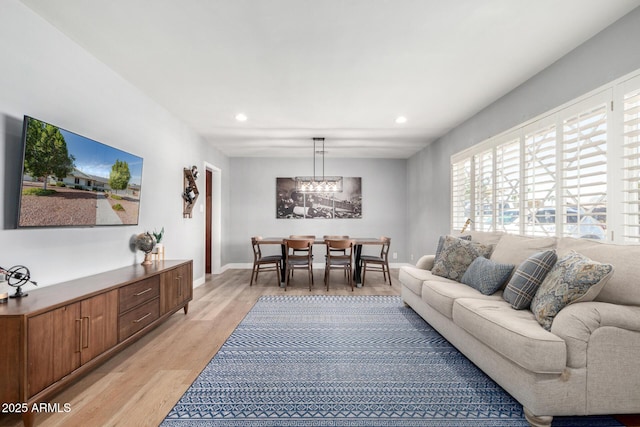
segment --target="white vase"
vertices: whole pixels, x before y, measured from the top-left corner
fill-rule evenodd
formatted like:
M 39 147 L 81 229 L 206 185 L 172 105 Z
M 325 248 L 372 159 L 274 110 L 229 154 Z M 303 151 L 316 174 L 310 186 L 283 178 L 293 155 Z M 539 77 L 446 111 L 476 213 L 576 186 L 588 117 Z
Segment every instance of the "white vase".
M 159 260 L 164 260 L 165 253 L 165 249 L 163 244 L 159 243 L 157 243 L 155 249 L 155 253 L 156 253 Z
M 7 303 L 8 301 L 9 293 L 11 288 L 10 287 L 5 279 L 3 275 L 1 278 L 0 276 L 0 303 Z

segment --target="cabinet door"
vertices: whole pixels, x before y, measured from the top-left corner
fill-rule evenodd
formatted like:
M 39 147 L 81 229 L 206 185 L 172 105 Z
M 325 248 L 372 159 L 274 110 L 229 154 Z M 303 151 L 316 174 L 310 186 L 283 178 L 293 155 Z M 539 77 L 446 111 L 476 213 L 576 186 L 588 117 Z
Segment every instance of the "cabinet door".
M 117 344 L 118 340 L 118 291 L 114 290 L 82 301 L 81 306 L 82 329 L 81 334 L 81 363 L 85 363 Z
M 28 380 L 28 396 L 31 397 L 76 369 L 80 366 L 80 303 L 76 303 L 56 309 L 28 319 L 27 348 Z
M 162 274 L 161 280 L 162 286 L 162 313 L 164 314 L 177 308 L 183 306 L 185 302 L 191 300 L 192 296 L 192 290 L 191 265 L 187 264 L 176 268 Z
M 179 277 L 179 282 L 180 288 L 178 296 L 180 305 L 192 299 L 193 288 L 193 284 L 191 264 L 189 264 L 177 268 Z

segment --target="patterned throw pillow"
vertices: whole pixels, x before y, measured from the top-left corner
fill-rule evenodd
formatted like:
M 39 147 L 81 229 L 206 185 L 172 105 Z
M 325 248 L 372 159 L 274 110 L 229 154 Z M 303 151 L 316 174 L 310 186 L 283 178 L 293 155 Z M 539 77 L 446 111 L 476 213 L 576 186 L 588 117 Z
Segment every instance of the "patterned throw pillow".
M 435 254 L 434 261 L 438 259 L 440 257 L 446 236 L 445 237 L 444 235 L 439 237 L 439 239 Z M 459 236 L 450 236 L 457 238 L 469 241 L 471 240 L 471 235 L 463 235 Z
M 471 263 L 479 256 L 483 256 L 488 258 L 492 250 L 492 246 L 482 244 L 478 242 L 474 242 L 461 239 L 451 236 L 445 236 L 443 247 L 439 258 L 435 260 L 431 273 L 436 275 L 448 278 L 453 280 L 460 281 L 465 272 Z
M 532 300 L 548 273 L 556 263 L 558 257 L 554 249 L 534 254 L 519 265 L 503 292 L 503 299 L 511 304 L 513 308 L 519 310 L 529 308 Z
M 480 256 L 473 261 L 462 277 L 461 282 L 472 287 L 485 295 L 490 295 L 498 291 L 509 277 L 515 266 L 508 264 L 500 264 Z
M 593 261 L 581 254 L 572 251 L 558 262 L 549 273 L 531 302 L 531 309 L 539 323 L 546 329 L 550 330 L 554 318 L 561 309 L 568 305 L 576 302 L 593 300 L 604 286 L 611 276 L 614 270 L 612 265 Z

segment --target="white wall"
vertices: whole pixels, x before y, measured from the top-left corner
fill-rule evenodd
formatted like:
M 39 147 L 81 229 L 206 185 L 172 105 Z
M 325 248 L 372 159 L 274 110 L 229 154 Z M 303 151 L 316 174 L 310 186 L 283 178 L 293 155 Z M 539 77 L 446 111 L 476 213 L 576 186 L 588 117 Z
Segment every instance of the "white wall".
M 231 172 L 230 176 L 232 192 L 230 199 L 233 218 L 228 235 L 229 241 L 227 246 L 234 263 L 244 263 L 252 261 L 250 237 L 254 235 L 271 236 L 287 236 L 291 234 L 314 235 L 349 235 L 355 237 L 378 237 L 384 235 L 392 238 L 390 253 L 396 252 L 398 257 L 390 262 L 407 262 L 405 225 L 406 221 L 406 160 L 388 159 L 338 159 L 326 157 L 326 175 L 336 175 L 362 178 L 362 192 L 363 214 L 361 219 L 276 219 L 276 178 L 311 175 L 313 166 L 311 159 L 237 158 L 230 158 Z
M 200 208 L 204 200 L 204 172 L 199 180 L 201 194 L 192 219 L 182 219 L 183 167 L 195 164 L 203 171 L 205 162 L 220 169 L 222 184 L 222 231 L 228 226 L 229 216 L 227 211 L 229 190 L 225 182 L 229 167 L 229 160 L 218 151 L 207 146 L 198 135 L 21 3 L 15 0 L 3 0 L 0 18 L 0 141 L 0 198 L 3 204 L 0 216 L 0 266 L 8 267 L 21 263 L 29 267 L 33 277 L 42 286 L 140 262 L 143 256 L 130 250 L 129 240 L 135 234 L 165 227 L 165 244 L 168 259 L 194 259 L 194 279 L 200 283 L 204 276 L 204 216 Z M 139 226 L 113 227 L 14 229 L 20 176 L 22 116 L 26 114 L 41 119 L 93 139 L 143 157 L 144 161 Z
M 408 223 L 409 235 L 408 250 L 416 258 L 424 254 L 434 252 L 438 236 L 450 232 L 450 159 L 451 155 L 500 133 L 640 68 L 640 49 L 637 44 L 640 39 L 640 8 L 637 8 L 526 82 L 480 112 L 408 160 Z

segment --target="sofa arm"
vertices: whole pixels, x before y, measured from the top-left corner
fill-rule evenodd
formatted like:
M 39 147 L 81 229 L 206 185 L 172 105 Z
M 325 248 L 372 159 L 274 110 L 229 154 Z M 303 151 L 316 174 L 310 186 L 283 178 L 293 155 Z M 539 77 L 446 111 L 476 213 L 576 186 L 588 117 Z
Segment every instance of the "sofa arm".
M 636 332 L 640 337 L 640 306 L 629 306 L 599 302 L 584 302 L 572 304 L 562 309 L 557 315 L 552 323 L 551 332 L 564 339 L 567 345 L 567 365 L 571 367 L 584 367 L 587 363 L 587 349 L 591 339 L 596 331 L 605 332 L 606 328 Z
M 425 270 L 430 270 L 433 268 L 435 257 L 435 255 L 424 255 L 417 261 L 416 266 L 418 268 Z

